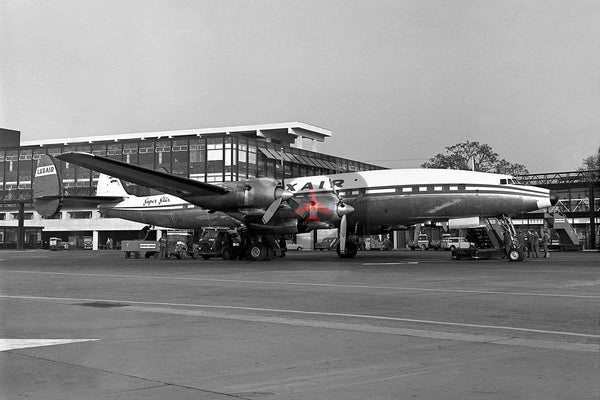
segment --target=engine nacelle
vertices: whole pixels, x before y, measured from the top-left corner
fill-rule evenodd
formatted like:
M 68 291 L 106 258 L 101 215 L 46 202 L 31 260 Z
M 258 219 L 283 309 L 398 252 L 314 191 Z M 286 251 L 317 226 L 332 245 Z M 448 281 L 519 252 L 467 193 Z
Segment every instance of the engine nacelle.
M 327 228 L 332 228 L 338 225 L 344 215 L 348 215 L 354 211 L 353 207 L 342 202 L 336 193 L 324 191 L 317 193 L 314 189 L 307 193 L 296 194 L 294 198 L 296 205 L 294 209 L 295 214 L 299 216 L 302 223 L 314 229 Z
M 223 210 L 227 210 L 245 208 L 266 208 L 277 199 L 288 200 L 294 195 L 280 186 L 276 179 L 266 178 L 251 178 L 245 181 L 229 182 L 224 182 L 221 186 L 229 190 L 227 193 L 210 196 L 205 196 L 194 198 L 194 203 L 206 209 Z

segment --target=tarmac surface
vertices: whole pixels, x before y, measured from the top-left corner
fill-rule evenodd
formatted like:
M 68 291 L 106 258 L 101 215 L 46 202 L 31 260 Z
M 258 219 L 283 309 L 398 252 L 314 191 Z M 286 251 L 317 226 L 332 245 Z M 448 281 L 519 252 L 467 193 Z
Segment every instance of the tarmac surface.
M 550 257 L 511 263 L 504 260 L 451 260 L 450 252 L 360 252 L 355 259 L 341 260 L 332 252 L 290 252 L 286 258 L 265 262 L 231 261 L 125 259 L 120 251 L 25 251 L 0 251 L 0 399 L 361 399 L 600 399 L 600 253 L 552 253 Z

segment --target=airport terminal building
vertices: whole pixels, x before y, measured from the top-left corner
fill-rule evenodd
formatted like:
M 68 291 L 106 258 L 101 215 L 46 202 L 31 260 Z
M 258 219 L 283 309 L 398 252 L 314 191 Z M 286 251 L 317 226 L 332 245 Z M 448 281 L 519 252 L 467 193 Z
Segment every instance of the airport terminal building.
M 32 182 L 38 159 L 44 154 L 54 155 L 73 151 L 86 152 L 205 182 L 235 181 L 256 177 L 284 178 L 378 169 L 382 167 L 362 162 L 319 153 L 316 145 L 331 136 L 331 131 L 299 122 L 157 132 L 121 134 L 41 140 L 21 142 L 19 131 L 0 130 L 0 248 L 16 248 L 19 242 L 19 215 L 21 211 L 24 227 L 23 248 L 41 248 L 51 235 L 82 248 L 85 237 L 92 237 L 95 243 L 104 243 L 109 236 L 114 240 L 133 239 L 144 226 L 138 223 L 112 218 L 102 218 L 96 209 L 62 210 L 52 219 L 44 219 L 32 209 Z M 99 173 L 60 161 L 64 195 L 94 196 Z M 128 184 L 127 191 L 138 196 L 150 194 L 149 189 Z
M 19 131 L 0 129 L 0 249 L 39 248 L 46 246 L 50 237 L 55 236 L 75 247 L 85 247 L 91 240 L 93 248 L 101 247 L 109 237 L 116 242 L 137 237 L 144 225 L 139 223 L 111 218 L 103 218 L 96 209 L 63 209 L 52 219 L 44 219 L 32 209 L 32 182 L 38 159 L 44 154 L 54 155 L 74 151 L 86 152 L 205 182 L 235 181 L 255 177 L 285 178 L 366 170 L 383 169 L 379 166 L 324 154 L 317 151 L 317 144 L 332 136 L 331 131 L 299 122 L 171 131 L 104 135 L 42 140 L 21 142 Z M 575 242 L 579 241 L 582 248 L 597 248 L 600 235 L 600 188 L 599 171 L 576 171 L 568 172 L 534 174 L 518 177 L 524 183 L 553 189 L 560 197 L 558 208 L 574 228 L 572 234 Z M 99 173 L 60 161 L 64 195 L 94 196 Z M 514 217 L 515 226 L 523 229 L 548 227 L 550 217 L 542 211 Z M 127 189 L 131 194 L 142 195 L 150 194 L 150 189 L 128 184 Z M 405 248 L 412 233 L 393 237 L 396 247 Z

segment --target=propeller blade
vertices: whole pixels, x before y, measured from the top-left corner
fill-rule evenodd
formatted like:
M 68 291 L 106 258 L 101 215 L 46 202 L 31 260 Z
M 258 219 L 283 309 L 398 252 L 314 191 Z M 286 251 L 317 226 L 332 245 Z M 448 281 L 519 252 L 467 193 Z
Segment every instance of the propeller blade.
M 270 204 L 262 218 L 262 220 L 263 224 L 267 224 L 271 219 L 280 206 L 282 201 L 282 197 L 278 197 L 274 202 Z
M 340 247 L 340 253 L 345 254 L 346 250 L 346 246 L 347 226 L 347 219 L 346 215 L 343 215 L 341 219 L 340 226 L 340 233 L 339 231 L 340 241 L 339 245 Z

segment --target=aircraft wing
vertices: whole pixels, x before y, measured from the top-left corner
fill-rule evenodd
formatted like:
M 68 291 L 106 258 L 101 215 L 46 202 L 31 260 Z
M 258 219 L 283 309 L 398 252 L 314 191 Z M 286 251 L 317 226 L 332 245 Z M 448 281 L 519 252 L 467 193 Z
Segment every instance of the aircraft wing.
M 152 188 L 161 192 L 184 198 L 207 196 L 222 194 L 230 191 L 221 187 L 174 175 L 119 161 L 82 152 L 70 152 L 55 156 L 57 159 L 103 173 L 136 184 Z

